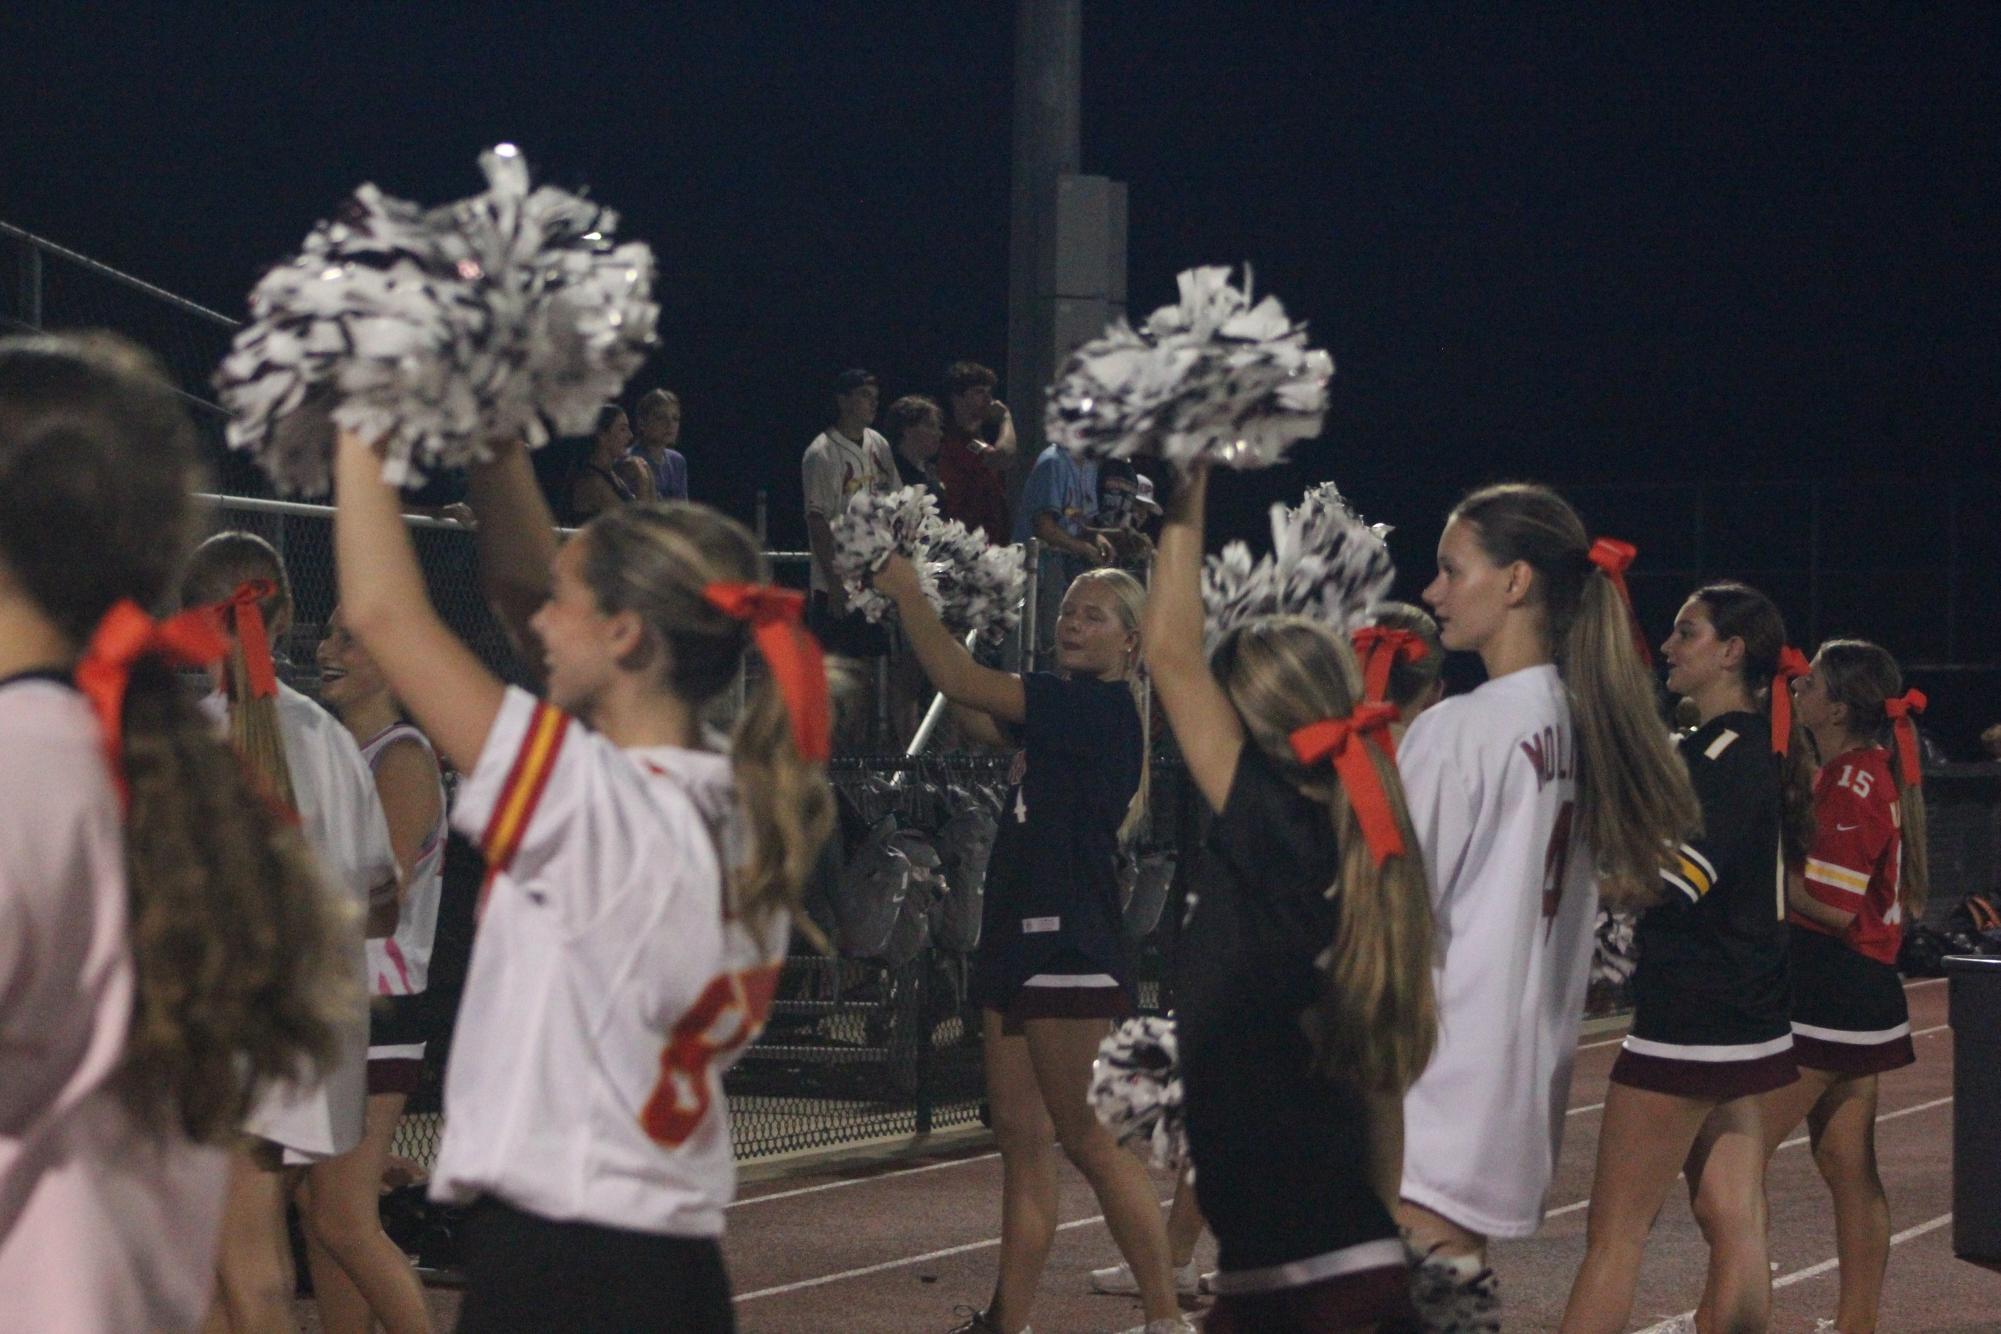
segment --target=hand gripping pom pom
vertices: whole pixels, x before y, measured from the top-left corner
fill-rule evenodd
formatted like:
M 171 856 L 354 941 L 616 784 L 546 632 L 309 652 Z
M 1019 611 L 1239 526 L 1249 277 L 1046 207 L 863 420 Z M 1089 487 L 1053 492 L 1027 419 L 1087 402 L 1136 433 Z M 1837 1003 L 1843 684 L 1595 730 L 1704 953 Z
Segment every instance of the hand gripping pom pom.
M 1275 297 L 1250 304 L 1251 272 L 1246 265 L 1243 289 L 1232 286 L 1228 267 L 1195 267 L 1178 275 L 1180 303 L 1158 309 L 1137 331 L 1122 318 L 1071 355 L 1051 390 L 1045 423 L 1047 437 L 1080 455 L 1111 458 L 1154 451 L 1181 467 L 1203 459 L 1235 468 L 1267 467 L 1281 461 L 1292 442 L 1320 434 L 1327 406 L 1327 385 L 1335 367 L 1327 352 L 1307 347 L 1305 326 L 1291 321 Z
M 918 572 L 920 585 L 946 625 L 962 635 L 975 630 L 991 642 L 999 642 L 1018 624 L 1025 580 L 1019 548 L 991 546 L 982 533 L 939 517 L 935 499 L 924 488 L 912 486 L 883 495 L 859 492 L 849 500 L 847 510 L 833 522 L 834 560 L 850 602 L 872 622 L 888 616 L 894 605 L 868 581 L 893 553 L 910 558 Z
M 1395 571 L 1383 538 L 1389 527 L 1364 523 L 1330 482 L 1311 490 L 1298 507 L 1272 506 L 1273 553 L 1253 560 L 1245 543 L 1232 542 L 1204 562 L 1203 591 L 1208 639 L 1211 645 L 1232 628 L 1262 616 L 1300 615 L 1323 623 L 1343 638 L 1370 622 L 1394 581 Z
M 1171 1169 L 1184 1159 L 1187 1147 L 1175 1024 L 1168 1018 L 1149 1016 L 1125 1020 L 1102 1041 L 1093 1068 L 1090 1098 L 1097 1117 L 1122 1145 L 1146 1144 L 1154 1165 Z
M 268 272 L 251 293 L 251 322 L 240 331 L 216 376 L 232 448 L 250 452 L 284 494 L 324 494 L 330 487 L 331 423 L 382 445 L 385 481 L 400 486 L 489 457 L 489 441 L 517 437 L 533 448 L 558 435 L 588 434 L 603 403 L 619 391 L 654 343 L 653 256 L 643 243 L 612 244 L 616 213 L 550 186 L 529 190 L 529 170 L 516 149 L 504 144 L 480 157 L 490 188 L 483 194 L 427 211 L 362 185 L 333 218 L 314 227 L 297 256 Z

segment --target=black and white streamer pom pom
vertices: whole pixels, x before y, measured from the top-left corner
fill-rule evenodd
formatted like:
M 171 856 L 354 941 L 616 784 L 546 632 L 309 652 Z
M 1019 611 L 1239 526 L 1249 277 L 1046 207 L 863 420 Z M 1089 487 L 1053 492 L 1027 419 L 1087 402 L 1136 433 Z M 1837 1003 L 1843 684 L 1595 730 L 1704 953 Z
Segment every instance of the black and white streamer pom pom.
M 1387 525 L 1367 525 L 1330 483 L 1314 489 L 1298 507 L 1272 506 L 1273 552 L 1254 560 L 1244 542 L 1232 542 L 1204 562 L 1203 587 L 1207 633 L 1211 644 L 1236 626 L 1265 615 L 1301 615 L 1320 622 L 1344 637 L 1373 621 L 1376 609 L 1387 596 L 1396 574 L 1383 537 L 1389 531 Z
M 1047 437 L 1080 455 L 1120 457 L 1154 451 L 1181 467 L 1201 459 L 1237 468 L 1265 467 L 1279 462 L 1293 442 L 1319 434 L 1327 408 L 1327 384 L 1335 369 L 1330 354 L 1307 346 L 1305 326 L 1290 319 L 1277 299 L 1269 296 L 1252 305 L 1249 266 L 1241 290 L 1232 284 L 1227 266 L 1193 268 L 1178 275 L 1179 303 L 1156 310 L 1139 329 L 1121 319 L 1071 355 L 1050 392 L 1045 424 Z
M 503 144 L 480 156 L 488 191 L 429 211 L 363 184 L 332 219 L 315 226 L 297 256 L 268 272 L 251 292 L 251 321 L 238 335 L 216 376 L 231 447 L 251 452 L 282 493 L 321 494 L 330 486 L 331 423 L 383 445 L 385 481 L 401 486 L 487 457 L 493 438 L 520 438 L 533 448 L 554 435 L 587 434 L 599 409 L 642 363 L 653 339 L 657 308 L 650 300 L 654 259 L 644 243 L 614 244 L 615 212 L 548 185 L 530 191 L 528 167 L 515 147 Z
M 1169 1169 L 1181 1163 L 1186 1153 L 1183 1095 L 1174 1022 L 1169 1017 L 1149 1016 L 1127 1019 L 1102 1041 L 1093 1068 L 1090 1098 L 1097 1117 L 1122 1145 L 1145 1144 L 1155 1165 Z
M 851 609 L 860 610 L 870 622 L 879 622 L 894 610 L 891 600 L 872 586 L 871 578 L 892 555 L 902 555 L 916 563 L 920 584 L 935 603 L 936 597 L 922 555 L 921 532 L 939 522 L 936 499 L 923 487 L 910 486 L 886 493 L 876 493 L 863 489 L 849 498 L 846 510 L 831 523 L 835 572 L 841 576 Z
M 1019 622 L 1026 580 L 1021 547 L 991 545 L 980 530 L 971 530 L 955 519 L 932 526 L 920 535 L 925 551 L 924 565 L 930 575 L 942 621 L 961 635 L 976 631 L 989 643 L 1001 643 Z

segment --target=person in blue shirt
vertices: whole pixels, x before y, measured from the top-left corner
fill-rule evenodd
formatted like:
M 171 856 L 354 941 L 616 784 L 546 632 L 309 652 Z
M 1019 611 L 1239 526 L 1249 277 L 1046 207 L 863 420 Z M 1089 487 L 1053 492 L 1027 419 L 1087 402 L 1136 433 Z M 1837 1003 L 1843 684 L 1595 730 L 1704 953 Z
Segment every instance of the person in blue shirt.
M 643 466 L 653 482 L 653 500 L 688 500 L 688 466 L 685 456 L 675 448 L 679 441 L 682 411 L 679 397 L 669 389 L 657 388 L 642 396 L 635 407 L 634 418 L 636 436 L 627 457 Z
M 1116 552 L 1108 538 L 1091 527 L 1098 509 L 1096 460 L 1080 460 L 1059 445 L 1050 445 L 1039 454 L 1025 481 L 1012 535 L 1017 544 L 1034 537 L 1043 544 L 1038 566 L 1036 649 L 1045 654 L 1054 643 L 1056 622 L 1065 593 L 1073 579 L 1084 570 L 1112 563 Z

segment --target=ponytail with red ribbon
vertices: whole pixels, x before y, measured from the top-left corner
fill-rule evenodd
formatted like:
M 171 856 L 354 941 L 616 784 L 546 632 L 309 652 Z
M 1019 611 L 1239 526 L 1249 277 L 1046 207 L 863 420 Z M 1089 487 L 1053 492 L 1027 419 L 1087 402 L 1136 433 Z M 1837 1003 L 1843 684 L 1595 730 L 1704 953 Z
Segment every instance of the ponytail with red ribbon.
M 1884 700 L 1884 712 L 1891 721 L 1899 767 L 1898 780 L 1902 787 L 1915 787 L 1921 782 L 1921 760 L 1913 715 L 1924 712 L 1928 702 L 1924 693 L 1912 687 L 1902 695 Z
M 123 712 L 133 669 L 141 661 L 152 657 L 173 666 L 202 667 L 220 659 L 227 650 L 227 641 L 219 629 L 213 608 L 190 609 L 164 621 L 155 621 L 134 602 L 122 599 L 101 618 L 75 671 L 75 682 L 95 712 L 121 805 L 129 804 L 129 788 L 123 766 Z
M 1791 682 L 1809 673 L 1810 665 L 1803 653 L 1789 644 L 1781 649 L 1771 687 L 1770 709 L 1771 747 L 1774 754 L 1788 756 L 1793 723 Z
M 1637 557 L 1637 548 L 1631 544 L 1613 538 L 1601 537 L 1593 541 L 1586 558 L 1609 579 L 1626 609 L 1631 626 L 1635 646 L 1643 661 L 1651 668 L 1654 661 L 1651 650 L 1634 608 L 1625 573 Z
M 790 717 L 795 746 L 804 759 L 824 763 L 831 757 L 831 715 L 822 650 L 817 640 L 803 627 L 805 599 L 801 593 L 768 585 L 718 582 L 706 586 L 702 596 L 725 615 L 750 625 L 756 645 L 769 665 Z
M 1391 855 L 1403 854 L 1407 850 L 1387 793 L 1366 750 L 1371 741 L 1388 758 L 1394 759 L 1394 746 L 1389 729 L 1398 716 L 1394 707 L 1381 703 L 1361 703 L 1346 718 L 1321 720 L 1290 732 L 1289 741 L 1300 764 L 1311 767 L 1330 760 L 1354 810 L 1377 867 Z
M 1400 627 L 1368 626 L 1355 630 L 1351 640 L 1362 667 L 1365 687 L 1365 701 L 1372 702 L 1387 702 L 1391 674 L 1397 663 L 1415 663 L 1423 659 L 1427 650 L 1426 642 L 1412 631 Z
M 261 604 L 277 592 L 275 582 L 257 578 L 240 584 L 229 597 L 214 607 L 242 646 L 249 693 L 252 698 L 271 698 L 277 695 L 277 678 Z

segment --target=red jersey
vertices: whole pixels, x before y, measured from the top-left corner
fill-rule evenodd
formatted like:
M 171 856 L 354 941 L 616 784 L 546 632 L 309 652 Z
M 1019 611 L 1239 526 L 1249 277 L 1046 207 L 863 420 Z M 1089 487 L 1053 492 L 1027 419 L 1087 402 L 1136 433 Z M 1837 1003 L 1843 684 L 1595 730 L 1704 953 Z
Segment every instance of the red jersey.
M 973 449 L 973 438 L 955 427 L 948 427 L 942 438 L 936 464 L 944 492 L 941 508 L 945 518 L 961 520 L 969 529 L 984 530 L 989 542 L 1003 546 L 1011 540 L 1005 478 L 997 460 L 991 462 Z
M 1805 891 L 1820 903 L 1856 915 L 1843 932 L 1835 933 L 1795 912 L 1788 915 L 1794 924 L 1835 936 L 1850 948 L 1878 962 L 1895 965 L 1902 938 L 1900 804 L 1887 750 L 1867 745 L 1838 756 L 1821 768 L 1815 782 L 1815 835 L 1805 868 Z

